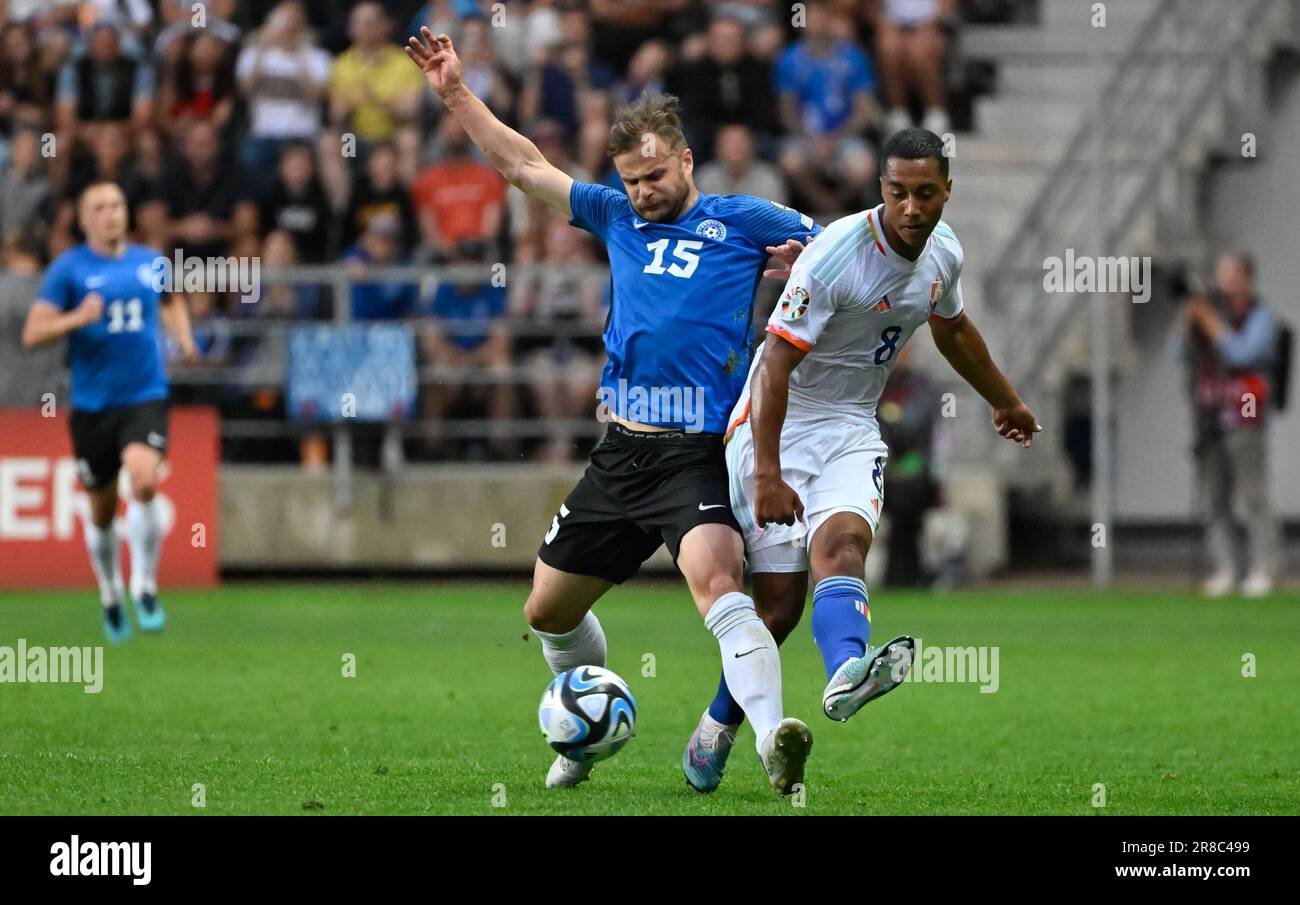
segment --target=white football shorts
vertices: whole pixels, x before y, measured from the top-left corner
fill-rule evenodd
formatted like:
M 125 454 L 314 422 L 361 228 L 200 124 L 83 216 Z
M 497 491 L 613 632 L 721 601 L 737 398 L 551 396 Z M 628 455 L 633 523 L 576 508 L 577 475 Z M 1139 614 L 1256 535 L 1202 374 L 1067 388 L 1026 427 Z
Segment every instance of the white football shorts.
M 736 427 L 726 447 L 731 506 L 743 532 L 747 560 L 753 572 L 807 572 L 809 545 L 818 528 L 837 512 L 853 512 L 865 518 L 875 536 L 883 503 L 884 469 L 889 452 L 874 421 L 869 424 L 846 422 L 786 422 L 783 429 L 781 445 L 782 479 L 798 494 L 804 505 L 804 519 L 791 526 L 777 524 L 757 525 L 754 512 L 754 457 L 752 428 L 749 420 Z

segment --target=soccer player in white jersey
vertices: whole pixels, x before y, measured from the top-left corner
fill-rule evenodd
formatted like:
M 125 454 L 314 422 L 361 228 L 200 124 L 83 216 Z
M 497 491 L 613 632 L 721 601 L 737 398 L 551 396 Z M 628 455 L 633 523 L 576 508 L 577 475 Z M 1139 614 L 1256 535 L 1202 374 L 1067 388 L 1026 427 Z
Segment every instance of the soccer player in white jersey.
M 841 721 L 899 684 L 910 668 L 913 639 L 902 635 L 871 651 L 869 598 L 864 580 L 865 560 L 880 518 L 887 453 L 875 417 L 876 405 L 901 348 L 917 328 L 928 323 L 937 347 L 954 369 L 992 406 L 992 423 L 1000 435 L 1028 447 L 1038 426 L 1033 414 L 994 363 L 963 305 L 960 283 L 964 252 L 953 231 L 940 219 L 952 186 L 941 140 L 931 131 L 909 128 L 893 135 L 883 148 L 882 205 L 833 222 L 800 256 L 766 327 L 768 334 L 729 422 L 727 456 L 733 511 L 741 525 L 759 606 L 778 644 L 800 619 L 810 571 L 814 587 L 812 630 L 829 679 L 821 702 L 826 716 Z M 742 713 L 731 704 L 724 679 L 682 757 L 687 782 L 702 793 L 716 789 Z

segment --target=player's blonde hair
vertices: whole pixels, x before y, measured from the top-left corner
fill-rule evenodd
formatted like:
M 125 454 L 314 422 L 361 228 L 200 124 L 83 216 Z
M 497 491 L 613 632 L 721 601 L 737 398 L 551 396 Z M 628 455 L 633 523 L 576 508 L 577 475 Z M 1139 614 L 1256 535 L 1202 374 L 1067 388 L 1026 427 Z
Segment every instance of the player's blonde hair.
M 687 146 L 682 126 L 680 102 L 676 96 L 669 94 L 645 93 L 634 102 L 617 109 L 610 133 L 607 150 L 611 158 L 646 146 L 646 136 L 652 135 L 666 142 L 670 151 L 677 151 Z

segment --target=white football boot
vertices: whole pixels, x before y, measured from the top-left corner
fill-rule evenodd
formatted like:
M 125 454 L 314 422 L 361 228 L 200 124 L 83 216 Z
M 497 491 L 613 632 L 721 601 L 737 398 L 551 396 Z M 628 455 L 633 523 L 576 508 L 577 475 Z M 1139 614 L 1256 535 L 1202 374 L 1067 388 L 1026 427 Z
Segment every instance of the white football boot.
M 596 762 L 592 761 L 577 762 L 562 755 L 558 755 L 548 772 L 545 784 L 545 788 L 564 788 L 577 786 L 588 779 Z
M 823 697 L 823 710 L 830 719 L 845 721 L 868 702 L 889 692 L 903 682 L 912 665 L 915 643 L 910 636 L 899 636 L 881 647 L 867 652 L 863 657 L 850 658 L 838 668 L 826 687 Z
M 796 791 L 795 786 L 803 784 L 805 764 L 812 746 L 811 732 L 801 720 L 786 717 L 775 729 L 770 732 L 760 748 L 760 759 L 774 791 L 781 795 L 790 795 Z
M 1265 597 L 1271 594 L 1273 590 L 1273 581 L 1269 573 L 1261 570 L 1253 570 L 1246 576 L 1241 585 L 1240 590 L 1243 596 L 1250 598 L 1256 598 Z
M 1231 570 L 1217 570 L 1202 583 L 1201 590 L 1203 595 L 1210 598 L 1222 598 L 1232 593 L 1235 585 L 1235 576 Z

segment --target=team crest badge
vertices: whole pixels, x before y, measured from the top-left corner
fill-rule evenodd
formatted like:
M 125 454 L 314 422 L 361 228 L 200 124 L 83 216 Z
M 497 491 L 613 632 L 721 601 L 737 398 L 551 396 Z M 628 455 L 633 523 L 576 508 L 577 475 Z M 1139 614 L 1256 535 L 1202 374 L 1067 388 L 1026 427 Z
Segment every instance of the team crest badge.
M 782 296 L 780 300 L 780 315 L 783 320 L 792 321 L 799 319 L 807 312 L 810 296 L 807 290 L 800 286 L 795 286 L 788 289 Z
M 707 219 L 699 224 L 696 230 L 697 234 L 707 239 L 718 241 L 724 241 L 727 235 L 727 231 L 725 225 L 716 219 Z
M 883 313 L 891 310 L 892 304 L 887 294 L 882 297 L 882 298 L 871 310 L 876 313 Z

